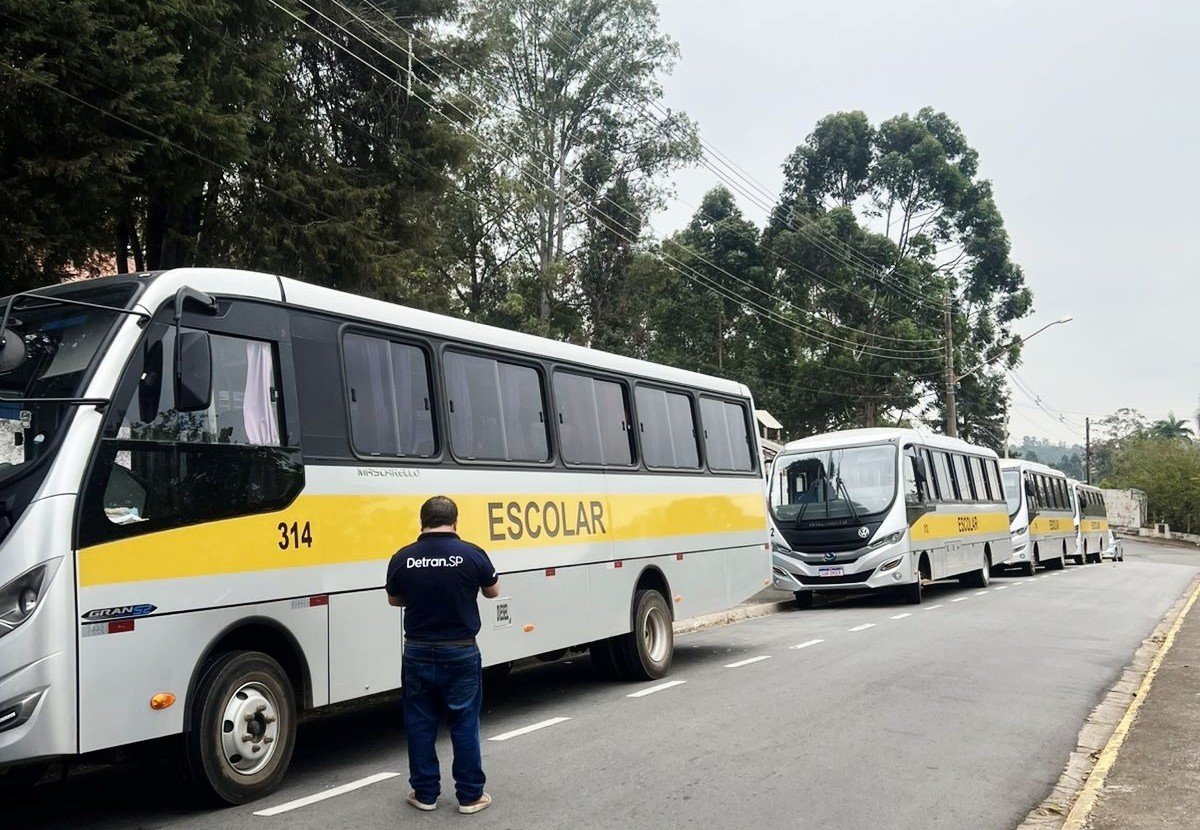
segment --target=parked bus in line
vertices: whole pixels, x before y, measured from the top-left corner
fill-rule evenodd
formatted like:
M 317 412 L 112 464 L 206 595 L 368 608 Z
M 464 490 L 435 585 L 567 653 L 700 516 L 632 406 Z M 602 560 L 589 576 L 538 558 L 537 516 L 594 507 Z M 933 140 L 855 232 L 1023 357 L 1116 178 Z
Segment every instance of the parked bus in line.
M 996 454 L 989 449 L 925 431 L 906 429 L 856 429 L 814 436 L 787 444 L 774 461 L 769 482 L 769 502 L 772 520 L 773 582 L 776 588 L 793 591 L 799 607 L 810 607 L 817 592 L 892 590 L 909 603 L 921 603 L 924 586 L 933 581 L 957 576 L 964 584 L 986 587 L 993 567 L 1011 556 L 1009 526 Z
M 487 548 L 501 575 L 502 597 L 480 600 L 484 665 L 587 649 L 602 669 L 629 679 L 660 678 L 673 662 L 672 620 L 730 607 L 769 584 L 768 526 L 751 396 L 742 384 L 389 304 L 279 277 L 231 270 L 190 268 L 58 286 L 6 298 L 0 336 L 0 413 L 9 445 L 0 468 L 0 769 L 175 735 L 191 780 L 214 803 L 242 803 L 271 791 L 287 771 L 300 712 L 399 687 L 402 621 L 382 590 L 387 560 L 418 533 L 418 506 L 433 493 L 458 501 L 462 536 Z
M 1071 484 L 1074 507 L 1074 522 L 1076 533 L 1076 546 L 1074 558 L 1077 564 L 1100 563 L 1105 555 L 1116 558 L 1112 546 L 1106 507 L 1102 491 L 1094 486 L 1072 480 Z
M 1063 473 L 1043 464 L 1021 459 L 1004 459 L 1001 464 L 1012 532 L 1012 556 L 1003 564 L 1016 567 L 1024 574 L 1033 575 L 1038 564 L 1050 569 L 1063 569 L 1067 556 L 1073 554 L 1075 547 L 1075 525 L 1070 482 Z

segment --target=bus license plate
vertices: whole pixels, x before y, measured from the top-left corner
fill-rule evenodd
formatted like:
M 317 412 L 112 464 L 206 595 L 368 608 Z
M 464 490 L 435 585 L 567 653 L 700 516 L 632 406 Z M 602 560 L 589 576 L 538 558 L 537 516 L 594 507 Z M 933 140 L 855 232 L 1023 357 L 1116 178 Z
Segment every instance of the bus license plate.
M 818 572 L 819 577 L 838 577 L 843 576 L 843 567 L 819 567 Z

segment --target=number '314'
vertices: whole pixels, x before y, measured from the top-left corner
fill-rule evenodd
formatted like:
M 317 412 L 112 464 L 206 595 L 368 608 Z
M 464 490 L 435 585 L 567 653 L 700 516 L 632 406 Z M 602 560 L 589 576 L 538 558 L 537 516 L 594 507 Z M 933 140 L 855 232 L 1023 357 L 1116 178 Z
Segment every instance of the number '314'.
M 313 540 L 311 531 L 310 522 L 305 521 L 302 526 L 297 522 L 287 523 L 281 522 L 276 526 L 280 536 L 278 543 L 279 549 L 286 550 L 303 546 L 311 548 Z

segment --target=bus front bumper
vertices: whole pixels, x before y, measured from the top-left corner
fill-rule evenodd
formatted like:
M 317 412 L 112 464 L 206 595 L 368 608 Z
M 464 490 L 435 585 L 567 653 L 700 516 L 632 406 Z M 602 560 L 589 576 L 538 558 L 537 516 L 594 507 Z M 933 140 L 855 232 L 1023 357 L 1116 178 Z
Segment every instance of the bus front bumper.
M 901 544 L 890 544 L 862 556 L 853 562 L 818 564 L 806 563 L 794 556 L 775 550 L 772 556 L 772 583 L 775 588 L 794 592 L 798 591 L 839 592 L 878 590 L 908 584 L 914 581 L 914 569 L 910 556 Z
M 73 694 L 73 667 L 67 654 L 57 652 L 15 669 L 0 679 L 0 767 L 73 754 L 76 748 L 74 732 L 75 716 Z

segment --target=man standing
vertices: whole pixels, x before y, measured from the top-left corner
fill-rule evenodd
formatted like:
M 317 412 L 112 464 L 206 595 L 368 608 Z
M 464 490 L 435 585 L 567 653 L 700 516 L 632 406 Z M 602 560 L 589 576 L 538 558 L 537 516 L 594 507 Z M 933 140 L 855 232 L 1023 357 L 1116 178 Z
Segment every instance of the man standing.
M 441 712 L 445 712 L 453 747 L 453 773 L 460 813 L 471 814 L 487 809 L 493 799 L 483 790 L 485 778 L 482 768 L 479 727 L 482 693 L 481 659 L 475 638 L 481 627 L 476 594 L 495 599 L 499 594 L 498 574 L 483 549 L 460 539 L 457 534 L 458 506 L 444 495 L 429 498 L 420 509 L 421 532 L 418 540 L 396 552 L 388 566 L 386 588 L 391 605 L 405 607 L 402 687 L 412 792 L 406 797 L 409 804 L 425 812 L 436 809 L 440 788 L 440 769 L 435 747 Z

